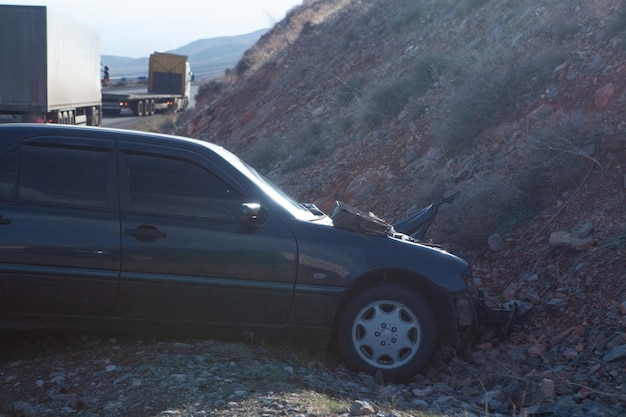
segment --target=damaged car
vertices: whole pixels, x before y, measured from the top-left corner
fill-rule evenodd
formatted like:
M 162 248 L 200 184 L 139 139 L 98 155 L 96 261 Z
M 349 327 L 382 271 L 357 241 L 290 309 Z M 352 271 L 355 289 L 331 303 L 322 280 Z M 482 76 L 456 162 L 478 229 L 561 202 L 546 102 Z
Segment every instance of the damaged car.
M 475 326 L 480 315 L 468 286 L 470 267 L 466 261 L 435 246 L 428 245 L 375 217 L 340 202 L 328 216 L 313 205 L 296 202 L 237 157 L 221 147 L 200 140 L 140 132 L 100 128 L 48 125 L 4 124 L 0 130 L 0 326 L 55 325 L 158 332 L 169 328 L 199 337 L 253 337 L 335 349 L 350 368 L 398 380 L 412 377 L 425 365 L 442 341 L 455 345 L 462 326 Z M 408 229 L 417 220 L 398 224 Z

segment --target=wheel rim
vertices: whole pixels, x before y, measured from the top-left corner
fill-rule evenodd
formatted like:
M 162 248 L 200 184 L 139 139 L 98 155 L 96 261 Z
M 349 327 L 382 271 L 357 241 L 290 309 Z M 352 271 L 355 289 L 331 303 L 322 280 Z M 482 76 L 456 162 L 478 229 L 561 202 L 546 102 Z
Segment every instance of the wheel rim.
M 352 342 L 357 353 L 366 363 L 377 368 L 393 369 L 401 366 L 413 359 L 421 343 L 421 330 L 419 322 L 413 312 L 403 304 L 396 301 L 384 300 L 371 303 L 360 310 L 352 326 Z

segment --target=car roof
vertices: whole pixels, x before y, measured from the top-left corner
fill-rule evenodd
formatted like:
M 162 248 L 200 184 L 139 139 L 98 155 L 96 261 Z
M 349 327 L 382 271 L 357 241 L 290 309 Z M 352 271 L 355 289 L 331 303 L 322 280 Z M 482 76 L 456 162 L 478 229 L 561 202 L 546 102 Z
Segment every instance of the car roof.
M 86 136 L 116 140 L 130 140 L 144 142 L 154 144 L 166 144 L 183 146 L 186 145 L 207 147 L 220 154 L 222 147 L 205 141 L 179 136 L 156 133 L 100 127 L 78 126 L 47 124 L 33 124 L 11 123 L 9 124 L 0 124 L 0 148 L 25 139 L 38 136 L 49 135 L 57 136 L 61 135 L 68 138 L 75 137 L 85 138 Z

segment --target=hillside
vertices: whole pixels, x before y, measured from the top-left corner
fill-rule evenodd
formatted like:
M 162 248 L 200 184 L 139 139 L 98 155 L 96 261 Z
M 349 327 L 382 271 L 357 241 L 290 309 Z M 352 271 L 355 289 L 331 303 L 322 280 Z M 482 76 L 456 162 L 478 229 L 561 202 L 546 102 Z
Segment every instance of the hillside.
M 263 29 L 246 34 L 197 40 L 172 50 L 160 51 L 188 56 L 188 60 L 197 80 L 208 79 L 218 76 L 227 68 L 232 67 L 240 60 L 244 52 L 253 45 L 267 30 Z M 134 58 L 109 55 L 103 55 L 101 59 L 102 63 L 110 67 L 110 76 L 114 79 L 122 77 L 128 77 L 147 76 L 148 70 L 148 57 Z
M 624 212 L 626 176 L 626 12 L 619 0 L 528 1 L 524 0 L 393 0 L 306 0 L 259 40 L 236 66 L 200 89 L 194 114 L 183 115 L 178 133 L 214 142 L 234 151 L 301 201 L 311 202 L 328 211 L 336 199 L 373 212 L 393 223 L 434 199 L 460 191 L 460 197 L 442 210 L 428 238 L 469 254 L 475 262 L 475 282 L 485 289 L 494 305 L 517 305 L 523 316 L 504 340 L 489 334 L 449 361 L 436 362 L 422 378 L 425 383 L 443 381 L 470 399 L 474 391 L 491 393 L 485 408 L 508 415 L 531 403 L 534 408 L 526 415 L 626 415 L 626 216 Z

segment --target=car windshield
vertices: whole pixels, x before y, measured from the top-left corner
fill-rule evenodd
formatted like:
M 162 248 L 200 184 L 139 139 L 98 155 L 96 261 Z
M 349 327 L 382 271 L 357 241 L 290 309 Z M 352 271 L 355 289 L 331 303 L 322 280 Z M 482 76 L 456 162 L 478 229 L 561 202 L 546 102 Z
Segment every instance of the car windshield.
M 295 217 L 301 220 L 314 220 L 322 217 L 318 209 L 312 210 L 302 204 L 296 201 L 277 186 L 267 179 L 253 168 L 236 156 L 227 150 L 221 147 L 215 146 L 212 149 L 238 170 L 257 185 L 267 195 L 291 213 Z

